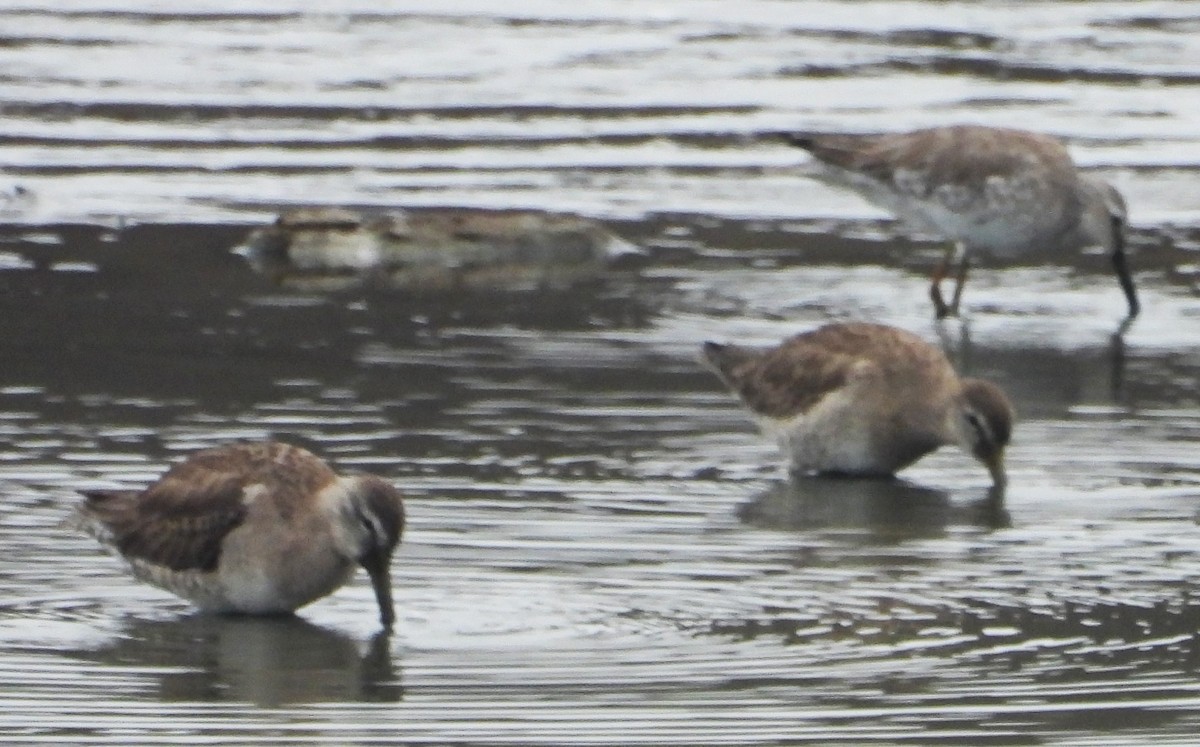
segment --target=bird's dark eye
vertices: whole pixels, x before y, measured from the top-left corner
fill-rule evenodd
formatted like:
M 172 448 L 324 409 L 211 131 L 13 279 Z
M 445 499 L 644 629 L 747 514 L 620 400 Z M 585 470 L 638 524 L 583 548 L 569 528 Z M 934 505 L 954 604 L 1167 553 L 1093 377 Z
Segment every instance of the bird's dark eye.
M 973 413 L 967 413 L 966 418 L 974 433 L 976 440 L 981 443 L 985 443 L 989 441 L 988 434 L 980 417 Z
M 370 537 L 372 542 L 376 543 L 380 542 L 381 536 L 381 530 L 373 518 L 365 514 L 360 514 L 358 518 L 362 526 Z

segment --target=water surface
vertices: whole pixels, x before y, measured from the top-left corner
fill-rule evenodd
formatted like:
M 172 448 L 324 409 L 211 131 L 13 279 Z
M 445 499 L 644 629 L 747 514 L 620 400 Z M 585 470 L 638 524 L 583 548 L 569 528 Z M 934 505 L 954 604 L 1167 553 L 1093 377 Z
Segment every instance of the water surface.
M 1190 744 L 1200 723 L 1197 674 L 1200 572 L 1200 323 L 1196 169 L 1200 161 L 1196 3 L 755 3 L 655 2 L 532 3 L 500 12 L 485 3 L 346 3 L 339 13 L 311 13 L 305 4 L 204 3 L 188 14 L 148 0 L 95 0 L 64 11 L 36 1 L 0 3 L 0 166 L 4 180 L 37 194 L 0 204 L 0 545 L 0 733 L 9 743 L 230 744 Z M 282 438 L 314 448 L 344 469 L 369 469 L 404 487 L 411 526 L 394 566 L 399 619 L 394 636 L 377 636 L 373 597 L 364 579 L 286 620 L 211 619 L 127 577 L 92 542 L 57 527 L 79 489 L 140 487 L 187 452 L 231 439 Z M 1038 257 L 1021 266 L 984 266 L 969 281 L 965 322 L 933 323 L 924 288 L 939 249 L 858 200 L 803 177 L 804 157 L 765 136 L 780 128 L 878 130 L 964 120 L 1046 129 L 1066 137 L 1082 164 L 1113 180 L 1129 199 L 1143 316 L 1122 330 L 1123 298 L 1103 256 Z M 944 346 L 960 369 L 1004 385 L 1019 412 L 1004 500 L 989 492 L 987 473 L 962 453 L 941 451 L 891 480 L 786 480 L 773 449 L 694 356 L 704 338 L 769 342 L 829 320 L 853 317 L 900 325 Z M 523 208 L 581 212 L 648 250 L 647 265 L 563 290 L 426 295 L 368 286 L 320 295 L 277 287 L 228 250 L 284 207 L 309 204 Z

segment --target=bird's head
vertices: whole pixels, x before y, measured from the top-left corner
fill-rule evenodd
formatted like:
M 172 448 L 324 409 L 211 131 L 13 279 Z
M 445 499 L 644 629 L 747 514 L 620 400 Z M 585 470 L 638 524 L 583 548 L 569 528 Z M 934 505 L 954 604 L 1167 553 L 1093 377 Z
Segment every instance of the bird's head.
M 1004 451 L 1010 440 L 1014 419 L 1014 410 L 1006 395 L 997 385 L 984 380 L 968 378 L 963 380 L 961 407 L 958 414 L 959 445 L 986 466 L 996 487 L 1003 488 L 1007 481 L 1004 463 Z
M 402 495 L 394 486 L 373 475 L 358 475 L 347 479 L 347 498 L 343 514 L 352 558 L 368 572 L 380 610 L 380 620 L 389 629 L 395 620 L 390 575 L 390 561 L 403 533 L 405 517 Z

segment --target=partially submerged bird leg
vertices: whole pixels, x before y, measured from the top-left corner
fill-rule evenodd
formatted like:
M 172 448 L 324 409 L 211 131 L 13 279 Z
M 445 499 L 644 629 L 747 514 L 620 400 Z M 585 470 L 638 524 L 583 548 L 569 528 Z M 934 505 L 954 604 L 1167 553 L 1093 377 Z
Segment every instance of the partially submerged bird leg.
M 955 288 L 950 307 L 949 313 L 954 316 L 958 316 L 959 312 L 960 303 L 969 269 L 969 258 L 964 251 L 962 254 L 957 275 Z

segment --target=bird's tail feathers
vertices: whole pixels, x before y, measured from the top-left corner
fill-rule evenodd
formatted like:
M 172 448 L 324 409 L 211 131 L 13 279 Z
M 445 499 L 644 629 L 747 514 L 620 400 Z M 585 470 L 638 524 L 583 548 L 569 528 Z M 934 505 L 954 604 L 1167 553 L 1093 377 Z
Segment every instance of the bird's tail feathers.
M 759 358 L 764 353 L 761 349 L 733 344 L 708 341 L 703 344 L 701 352 L 701 361 L 714 371 L 728 384 L 733 385 L 733 371 L 746 362 Z
M 111 530 L 108 526 L 108 521 L 117 510 L 138 495 L 138 491 L 102 490 L 80 490 L 80 494 L 86 499 L 76 506 L 60 524 L 60 528 L 83 532 L 104 541 L 111 535 Z

